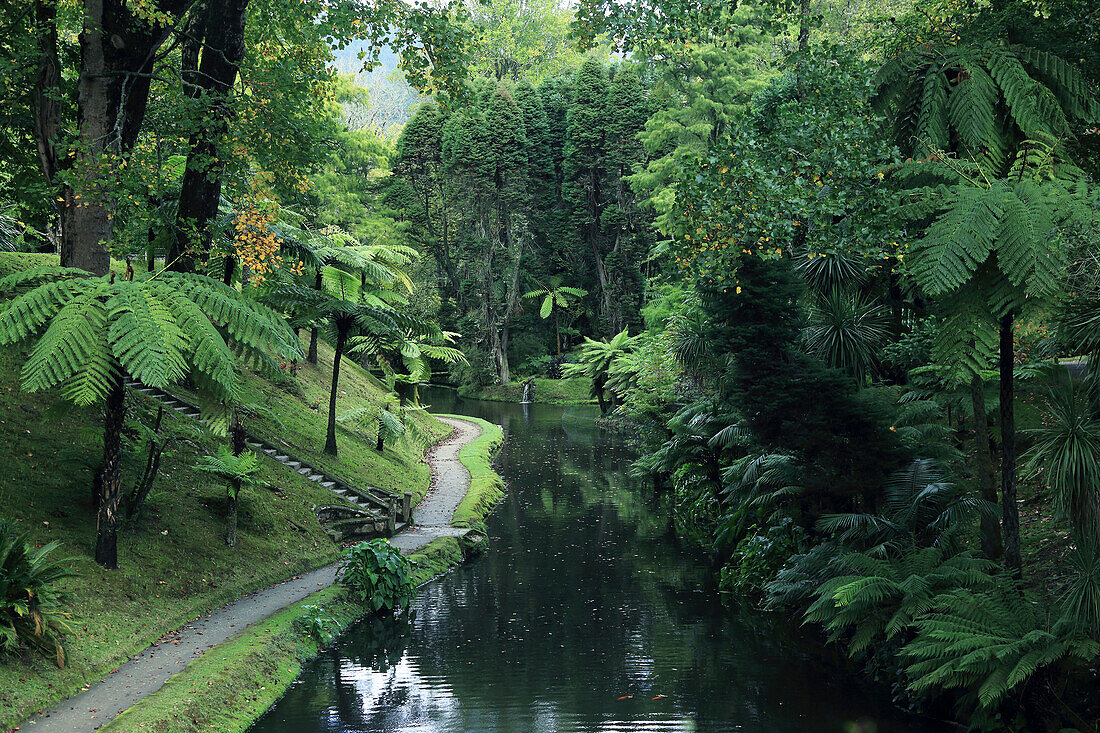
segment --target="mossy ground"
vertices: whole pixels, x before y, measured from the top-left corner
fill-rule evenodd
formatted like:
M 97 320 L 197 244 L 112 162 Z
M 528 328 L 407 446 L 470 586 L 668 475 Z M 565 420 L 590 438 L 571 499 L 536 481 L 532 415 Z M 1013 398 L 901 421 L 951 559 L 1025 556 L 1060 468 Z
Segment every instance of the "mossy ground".
M 303 664 L 321 652 L 322 644 L 294 623 L 295 619 L 319 612 L 332 620 L 334 636 L 364 616 L 364 608 L 348 601 L 340 585 L 321 590 L 282 610 L 201 656 L 156 692 L 129 709 L 103 730 L 112 731 L 146 730 L 181 733 L 216 730 L 225 733 L 244 730 L 271 706 L 300 674 Z M 491 457 L 503 440 L 503 431 L 491 423 L 462 416 L 481 425 L 483 434 L 460 451 L 459 458 L 473 477 L 464 504 L 467 525 L 481 525 L 501 493 L 501 479 L 491 470 Z M 421 586 L 460 564 L 465 558 L 480 551 L 483 541 L 443 536 L 429 543 L 409 557 L 415 564 L 414 583 Z
M 596 401 L 590 397 L 591 381 L 588 377 L 575 377 L 559 380 L 538 377 L 534 379 L 534 397 L 533 402 L 542 404 L 565 405 L 591 404 Z M 523 385 L 526 378 L 518 377 L 506 385 L 495 385 L 474 389 L 463 387 L 458 390 L 462 396 L 492 401 L 507 402 L 518 402 L 522 399 Z
M 215 452 L 219 439 L 200 432 L 192 422 L 166 409 L 164 431 L 179 438 L 177 446 L 164 457 L 158 477 L 141 515 L 119 533 L 120 571 L 106 571 L 91 560 L 96 523 L 91 504 L 92 475 L 102 450 L 101 413 L 95 409 L 62 411 L 54 394 L 25 394 L 20 390 L 19 371 L 29 349 L 25 347 L 0 350 L 0 455 L 4 469 L 0 484 L 0 516 L 16 521 L 38 546 L 56 539 L 76 576 L 66 582 L 73 633 L 65 640 L 69 664 L 61 670 L 50 659 L 32 654 L 20 659 L 0 659 L 0 729 L 6 729 L 102 677 L 161 636 L 209 610 L 252 591 L 337 559 L 339 551 L 315 520 L 313 505 L 339 502 L 335 495 L 269 459 L 261 461 L 261 478 L 270 486 L 242 496 L 236 548 L 224 545 L 226 491 L 221 481 L 193 469 L 200 456 Z M 361 481 L 397 492 L 426 490 L 429 476 L 420 445 L 389 447 L 380 455 L 373 450 L 373 434 L 342 428 L 339 458 L 326 463 L 319 455 L 324 440 L 327 400 L 319 411 L 303 403 L 327 395 L 333 352 L 322 345 L 320 365 L 299 371 L 295 396 L 253 375 L 248 376 L 251 399 L 265 404 L 283 424 L 256 430 L 295 444 L 297 452 L 353 482 Z M 349 361 L 343 365 L 341 408 L 376 406 L 386 399 L 384 387 Z M 57 264 L 56 255 L 0 254 L 0 276 L 31 266 Z M 158 403 L 130 394 L 130 416 L 151 426 Z M 123 491 L 133 487 L 144 456 L 130 455 L 124 469 Z M 445 433 L 446 428 L 428 416 L 414 417 L 424 424 L 425 442 Z

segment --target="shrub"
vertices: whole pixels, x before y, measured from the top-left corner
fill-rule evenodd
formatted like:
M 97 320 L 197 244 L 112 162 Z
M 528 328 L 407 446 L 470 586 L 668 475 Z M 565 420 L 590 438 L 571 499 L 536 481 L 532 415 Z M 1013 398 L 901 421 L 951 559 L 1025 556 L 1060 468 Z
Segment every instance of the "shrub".
M 294 625 L 297 629 L 311 637 L 320 644 L 327 644 L 339 631 L 339 623 L 334 615 L 322 607 L 308 605 L 303 607 L 304 615 L 294 619 Z
M 60 634 L 71 630 L 66 621 L 69 614 L 63 610 L 68 596 L 59 587 L 59 581 L 72 575 L 59 561 L 48 559 L 59 545 L 55 541 L 35 551 L 28 542 L 25 533 L 16 533 L 13 525 L 0 519 L 0 654 L 13 654 L 24 648 L 52 649 L 59 667 L 64 667 L 65 657 Z
M 346 586 L 357 601 L 377 612 L 393 611 L 406 608 L 413 594 L 412 563 L 385 539 L 378 538 L 355 545 L 345 552 L 337 579 Z
M 777 525 L 763 528 L 752 525 L 736 546 L 729 560 L 720 570 L 719 588 L 740 597 L 759 597 L 767 583 L 774 579 L 787 560 L 799 552 L 799 545 L 806 533 L 788 517 L 784 517 Z

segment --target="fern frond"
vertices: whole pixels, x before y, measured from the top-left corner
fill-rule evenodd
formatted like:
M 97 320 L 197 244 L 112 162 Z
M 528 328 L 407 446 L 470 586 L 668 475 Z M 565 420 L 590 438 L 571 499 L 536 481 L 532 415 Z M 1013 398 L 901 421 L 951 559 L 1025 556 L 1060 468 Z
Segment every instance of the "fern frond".
M 172 311 L 157 297 L 154 290 L 142 287 L 140 283 L 120 283 L 105 305 L 111 324 L 107 335 L 113 352 L 127 372 L 147 385 L 158 387 L 166 387 L 182 379 L 188 370 L 185 354 L 188 349 L 188 340 L 176 322 Z
M 64 396 L 77 404 L 85 406 L 94 404 L 105 397 L 113 386 L 119 365 L 112 355 L 107 338 L 107 310 L 93 289 L 70 300 L 51 321 L 49 327 L 36 344 L 22 370 L 23 387 L 30 392 L 46 390 L 65 383 Z

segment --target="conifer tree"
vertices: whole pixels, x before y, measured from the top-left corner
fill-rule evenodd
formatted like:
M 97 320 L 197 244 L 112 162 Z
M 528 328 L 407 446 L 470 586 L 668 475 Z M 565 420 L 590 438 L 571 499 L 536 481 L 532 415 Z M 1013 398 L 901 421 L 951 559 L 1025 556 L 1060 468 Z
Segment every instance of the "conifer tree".
M 605 159 L 604 134 L 608 85 L 605 66 L 594 57 L 588 57 L 574 76 L 573 96 L 566 115 L 566 135 L 564 149 L 563 196 L 571 210 L 573 226 L 579 238 L 589 265 L 595 274 L 599 311 L 603 324 L 601 329 L 610 333 L 610 315 L 613 308 L 612 293 L 604 260 L 605 244 L 601 224 L 601 218 L 606 202 L 604 157 Z

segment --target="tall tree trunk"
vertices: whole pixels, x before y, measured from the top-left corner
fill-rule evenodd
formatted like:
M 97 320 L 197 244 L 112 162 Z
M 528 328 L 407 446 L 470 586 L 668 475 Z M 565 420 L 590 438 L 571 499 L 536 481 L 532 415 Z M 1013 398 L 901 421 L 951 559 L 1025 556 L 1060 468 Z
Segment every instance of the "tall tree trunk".
M 798 39 L 798 47 L 799 51 L 804 51 L 808 48 L 810 33 L 810 19 L 811 0 L 800 0 L 800 21 Z
M 337 456 L 336 429 L 336 411 L 340 365 L 350 326 L 337 322 L 337 335 L 333 365 L 329 410 L 327 433 L 324 451 L 333 456 Z
M 1020 528 L 1017 501 L 1016 450 L 1015 436 L 1013 375 L 1014 367 L 1014 347 L 1013 336 L 1014 314 L 1010 312 L 1002 318 L 1000 328 L 1000 403 L 1002 459 L 1001 466 L 1002 492 L 1002 529 L 1004 540 L 1004 558 L 1006 567 L 1018 578 L 1022 576 Z
M 996 504 L 998 499 L 996 487 L 995 469 L 990 445 L 988 419 L 986 413 L 982 378 L 976 375 L 972 378 L 970 387 L 974 425 L 974 436 L 976 451 L 976 471 L 982 500 Z M 981 547 L 984 554 L 991 559 L 999 558 L 1003 551 L 1002 539 L 999 524 L 994 516 L 983 513 L 980 521 L 981 535 Z
M 47 0 L 36 0 L 34 11 L 39 54 L 39 66 L 33 93 L 35 121 L 35 137 L 41 169 L 48 186 L 54 186 L 60 162 L 68 159 L 61 152 L 60 62 L 58 52 L 57 3 Z M 62 202 L 55 202 L 60 222 L 64 220 L 64 201 L 69 195 L 68 190 L 62 189 Z
M 196 74 L 184 68 L 185 90 L 189 97 L 205 101 L 209 110 L 190 138 L 187 164 L 183 179 L 177 216 L 176 236 L 171 240 L 167 260 L 170 268 L 179 271 L 194 271 L 196 259 L 204 260 L 209 256 L 212 245 L 211 221 L 216 217 L 221 195 L 221 175 L 224 164 L 219 148 L 228 128 L 231 111 L 231 93 L 244 53 L 244 34 L 249 0 L 224 0 L 220 2 L 209 1 L 196 8 L 196 13 L 205 15 L 203 26 L 204 35 L 201 55 Z M 191 57 L 185 56 L 184 63 L 188 63 Z
M 173 23 L 151 22 L 137 16 L 127 0 L 83 0 L 84 18 L 80 35 L 81 65 L 77 88 L 78 128 L 80 143 L 73 157 L 75 172 L 73 189 L 63 193 L 61 265 L 86 269 L 96 275 L 105 275 L 109 268 L 108 242 L 113 232 L 113 175 L 119 163 L 133 147 L 144 119 L 156 53 L 172 29 Z M 185 12 L 194 0 L 161 0 L 157 8 L 173 21 Z
M 242 484 L 241 480 L 234 480 L 227 496 L 227 527 L 226 542 L 228 546 L 235 547 L 237 531 L 238 508 Z M 232 451 L 234 456 L 241 456 L 247 448 L 247 434 L 241 421 L 239 410 L 233 409 L 231 431 Z
M 111 569 L 117 569 L 117 532 L 122 520 L 120 509 L 121 491 L 121 439 L 125 416 L 125 388 L 122 374 L 116 377 L 106 400 L 104 423 L 104 450 L 99 485 L 100 492 L 97 517 L 97 535 L 95 549 L 95 561 L 101 565 Z
M 310 331 L 310 341 L 306 359 L 310 364 L 317 365 L 318 361 L 318 350 L 319 328 L 314 326 Z M 315 289 L 319 291 L 322 290 L 322 271 L 319 266 L 316 272 Z

